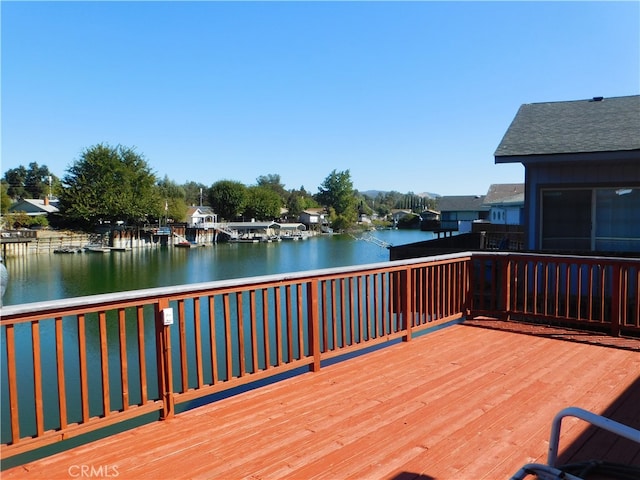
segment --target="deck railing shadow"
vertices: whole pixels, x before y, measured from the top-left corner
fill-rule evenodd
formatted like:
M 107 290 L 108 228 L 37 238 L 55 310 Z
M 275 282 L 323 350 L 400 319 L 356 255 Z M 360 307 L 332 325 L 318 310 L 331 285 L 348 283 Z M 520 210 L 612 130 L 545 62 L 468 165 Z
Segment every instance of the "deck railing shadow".
M 469 252 L 460 254 L 349 267 L 187 285 L 3 307 L 1 325 L 2 460 L 142 417 L 168 419 L 181 409 L 217 395 L 300 371 L 318 371 L 324 364 L 398 341 L 406 341 L 433 328 L 481 314 L 515 319 L 519 316 L 601 329 L 615 335 L 640 332 L 639 293 L 640 261 L 634 260 Z
M 640 473 L 640 444 L 589 424 L 584 431 L 569 445 L 560 445 L 560 452 L 556 465 L 583 464 L 586 470 L 594 459 L 603 460 L 610 464 L 635 466 L 635 474 Z M 601 413 L 597 413 L 607 418 L 618 422 L 640 431 L 640 376 L 626 391 L 618 397 Z M 597 474 L 597 464 L 592 464 L 592 471 Z

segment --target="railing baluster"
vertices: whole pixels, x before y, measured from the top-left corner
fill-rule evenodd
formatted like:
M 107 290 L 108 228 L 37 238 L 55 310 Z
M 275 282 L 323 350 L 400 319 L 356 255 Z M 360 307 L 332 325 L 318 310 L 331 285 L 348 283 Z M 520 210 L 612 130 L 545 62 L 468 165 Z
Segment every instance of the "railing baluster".
M 244 377 L 246 374 L 245 337 L 244 332 L 244 322 L 242 304 L 242 292 L 236 292 L 236 318 L 238 333 L 238 349 L 239 371 L 239 378 Z
M 374 319 L 374 323 L 375 327 L 374 334 L 377 339 L 383 334 L 380 323 L 380 305 L 379 296 L 378 291 L 379 293 L 380 274 L 377 273 L 373 275 L 373 299 Z
M 612 267 L 612 281 L 611 304 L 611 336 L 620 336 L 621 316 L 621 304 L 623 300 L 621 284 L 621 268 L 619 264 Z
M 523 268 L 524 270 L 523 292 L 523 313 L 528 313 L 529 311 L 529 268 L 530 262 L 527 260 L 525 260 Z
M 44 431 L 43 395 L 42 378 L 41 348 L 39 322 L 37 319 L 31 322 L 31 327 L 32 347 L 34 392 L 35 406 L 36 430 L 38 436 L 43 435 Z
M 340 283 L 341 313 L 342 339 L 342 347 L 349 345 L 347 334 L 346 302 L 345 299 L 346 298 L 345 291 L 345 278 L 338 279 Z
M 288 362 L 292 362 L 294 358 L 293 351 L 293 323 L 292 306 L 291 285 L 285 285 L 285 296 L 286 318 L 286 330 L 287 340 L 288 358 Z
M 268 306 L 268 289 L 263 287 L 262 292 L 262 301 L 263 323 L 263 341 L 265 364 L 265 370 L 271 369 L 270 339 L 269 311 Z
M 543 292 L 543 298 L 544 310 L 543 308 L 544 316 L 548 314 L 549 289 L 549 264 L 546 260 L 544 263 L 543 278 L 544 285 Z
M 447 296 L 445 316 L 448 317 L 453 310 L 453 287 L 451 282 L 452 274 L 452 264 L 446 264 L 444 268 L 445 268 L 445 272 L 446 298 Z
M 560 306 L 558 305 L 560 301 L 560 263 L 556 261 L 556 279 L 555 283 L 554 306 L 555 308 L 554 313 L 557 318 L 559 315 L 559 310 Z
M 303 316 L 302 285 L 297 282 L 296 287 L 297 318 L 298 338 L 298 350 L 300 359 L 305 356 L 304 343 L 304 335 Z M 332 299 L 332 303 L 335 303 L 335 292 L 334 290 Z M 334 346 L 335 348 L 336 343 L 334 338 Z M 333 317 L 335 320 L 335 311 Z M 335 338 L 335 327 L 334 329 L 334 336 Z
M 16 444 L 20 442 L 19 413 L 17 378 L 17 367 L 15 345 L 15 334 L 14 325 L 10 324 L 5 327 L 7 358 L 8 387 L 10 410 L 12 443 Z
M 258 358 L 257 335 L 257 325 L 256 302 L 256 293 L 254 289 L 249 292 L 250 302 L 250 312 L 251 344 L 252 348 L 251 352 L 252 356 L 252 373 L 256 373 L 259 369 Z
M 148 392 L 147 371 L 146 360 L 145 339 L 144 306 L 137 306 L 136 309 L 137 319 L 138 363 L 140 375 L 141 404 L 143 405 L 148 402 Z M 83 320 L 82 337 L 85 338 L 84 327 L 84 322 Z M 81 343 L 86 344 L 86 339 Z M 85 384 L 84 392 L 87 392 Z
M 319 342 L 318 295 L 318 279 L 314 279 L 307 283 L 308 321 L 309 353 L 313 360 L 311 366 L 311 370 L 315 372 L 320 370 L 321 364 L 321 354 Z
M 578 274 L 577 283 L 578 281 L 577 288 L 577 312 L 576 317 L 579 321 L 582 317 L 582 278 L 583 276 L 582 271 L 583 265 L 578 265 L 577 270 L 577 276 Z
M 196 371 L 198 388 L 202 388 L 204 384 L 203 371 L 202 344 L 201 326 L 200 303 L 200 298 L 196 296 L 193 300 L 193 307 L 194 317 L 193 321 L 194 327 Z
M 428 311 L 429 315 L 429 320 L 432 321 L 436 320 L 436 299 L 437 295 L 436 291 L 435 270 L 435 266 L 428 266 L 429 278 L 429 307 Z
M 229 299 L 229 294 L 226 293 L 222 295 L 223 301 L 224 330 L 225 345 L 226 349 L 226 376 L 225 380 L 228 381 L 232 379 L 233 375 L 231 332 L 230 310 Z
M 66 388 L 64 366 L 63 326 L 62 317 L 55 317 L 56 359 L 59 412 L 60 428 L 64 430 L 67 426 L 67 413 Z
M 331 278 L 330 282 L 331 290 L 331 310 L 333 329 L 332 336 L 333 342 L 333 346 L 332 350 L 338 349 L 338 333 L 337 335 L 338 327 L 337 307 L 336 288 L 336 280 Z
M 534 270 L 533 289 L 533 314 L 536 315 L 538 314 L 538 302 L 539 280 L 539 270 L 540 262 L 536 261 L 533 266 Z
M 634 299 L 635 298 L 634 308 L 635 310 L 635 320 L 632 325 L 637 328 L 640 328 L 640 266 L 635 268 L 636 273 L 635 278 L 635 286 L 636 286 Z
M 320 281 L 320 299 L 322 306 L 321 311 L 320 322 L 321 330 L 322 346 L 323 352 L 330 350 L 327 343 L 328 337 L 329 320 L 328 311 L 329 308 L 327 296 L 327 281 Z
M 110 401 L 109 369 L 108 360 L 107 328 L 106 327 L 106 312 L 102 310 L 98 313 L 99 321 L 100 343 L 101 369 L 103 414 L 105 417 L 109 416 L 111 412 Z
M 567 263 L 565 265 L 566 274 L 565 283 L 565 317 L 568 318 L 570 317 L 570 301 L 571 279 L 571 274 L 572 270 L 571 268 L 571 264 Z
M 606 267 L 601 265 L 600 268 L 601 272 L 600 273 L 600 302 L 601 306 L 600 311 L 600 319 L 603 324 L 606 320 L 605 306 L 606 304 L 605 300 L 606 296 L 605 290 L 606 280 Z
M 212 379 L 212 384 L 215 385 L 219 383 L 218 370 L 217 348 L 216 329 L 215 300 L 215 295 L 210 295 L 208 299 L 209 328 L 211 357 Z M 265 348 L 265 355 L 267 351 Z
M 360 343 L 356 339 L 356 333 L 355 326 L 356 328 L 355 320 L 354 305 L 353 282 L 353 277 L 349 276 L 348 280 L 349 302 L 349 316 L 351 331 L 351 345 L 356 343 Z
M 405 283 L 405 287 L 402 304 L 402 312 L 405 334 L 402 341 L 407 342 L 412 339 L 412 313 L 411 302 L 413 286 L 412 285 L 412 269 L 408 266 L 403 272 Z
M 277 354 L 277 366 L 281 366 L 283 363 L 283 352 L 282 329 L 281 304 L 281 295 L 280 286 L 274 287 L 275 309 L 275 330 Z
M 179 356 L 181 376 L 181 391 L 185 392 L 189 389 L 188 384 L 189 379 L 188 376 L 188 369 L 186 336 L 185 302 L 184 298 L 177 301 L 178 309 L 179 347 L 180 356 Z
M 593 315 L 593 264 L 589 264 L 589 283 L 587 287 L 589 290 L 589 312 L 587 318 L 589 320 L 594 320 Z
M 629 292 L 628 287 L 628 269 L 624 268 L 626 269 L 621 269 L 621 282 L 620 286 L 621 296 L 620 294 L 621 305 L 620 324 L 622 325 L 626 323 L 625 320 L 628 315 L 628 303 L 627 301 Z
M 367 338 L 366 326 L 366 322 L 364 316 L 363 308 L 362 289 L 362 276 L 355 277 L 356 287 L 356 294 L 357 302 L 356 300 L 357 310 L 357 318 L 359 327 L 360 337 L 360 342 L 364 342 Z
M 118 311 L 119 344 L 120 348 L 120 357 L 121 389 L 123 410 L 128 410 L 129 406 L 128 377 L 127 359 L 126 338 L 126 325 L 125 310 L 121 307 Z

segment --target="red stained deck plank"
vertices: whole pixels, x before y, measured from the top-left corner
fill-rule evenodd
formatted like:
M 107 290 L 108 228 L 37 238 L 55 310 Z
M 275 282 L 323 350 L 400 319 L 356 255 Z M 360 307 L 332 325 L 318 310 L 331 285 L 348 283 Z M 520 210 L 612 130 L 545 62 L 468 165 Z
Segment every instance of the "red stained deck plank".
M 260 479 L 409 478 L 419 474 L 436 479 L 479 479 L 508 478 L 527 462 L 545 462 L 552 417 L 565 406 L 577 406 L 633 423 L 640 420 L 629 405 L 637 405 L 640 388 L 640 340 L 624 340 L 624 348 L 602 347 L 591 334 L 570 335 L 563 331 L 526 327 L 520 335 L 515 325 L 475 322 L 471 325 L 454 326 L 341 363 L 185 412 L 170 420 L 147 425 L 31 463 L 2 472 L 3 479 L 70 478 L 69 468 L 75 465 L 116 467 L 119 479 L 156 478 L 245 478 Z M 561 459 L 578 458 L 580 453 L 608 452 L 621 461 L 637 462 L 640 457 L 633 444 L 620 446 L 590 430 L 583 422 L 567 419 L 563 422 Z

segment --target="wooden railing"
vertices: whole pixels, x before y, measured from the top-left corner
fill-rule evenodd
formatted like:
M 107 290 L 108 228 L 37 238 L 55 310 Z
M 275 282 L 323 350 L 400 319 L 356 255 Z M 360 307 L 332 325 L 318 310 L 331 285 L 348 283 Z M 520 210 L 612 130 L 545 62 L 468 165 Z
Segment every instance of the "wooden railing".
M 410 340 L 413 334 L 438 323 L 461 318 L 467 309 L 470 256 L 390 263 L 152 289 L 6 307 L 2 308 L 2 458 L 6 458 L 143 415 L 166 419 L 198 398 L 298 369 L 319 370 L 323 361 L 397 339 Z M 166 308 L 175 316 L 173 325 L 164 325 Z
M 333 358 L 394 341 L 405 341 L 433 326 L 475 315 L 489 315 L 513 318 L 556 319 L 575 324 L 605 326 L 614 334 L 640 332 L 639 307 L 639 261 L 504 254 L 465 253 L 431 258 L 143 290 L 5 307 L 1 310 L 2 458 L 7 458 L 144 415 L 152 419 L 166 419 L 211 395 L 254 382 L 270 380 L 297 369 L 316 371 Z M 174 324 L 165 325 L 166 311 L 173 313 Z
M 584 257 L 552 255 L 494 253 L 490 254 L 478 253 L 473 255 L 473 280 L 471 299 L 471 309 L 474 315 L 488 314 L 510 319 L 538 320 L 601 330 L 617 336 L 622 333 L 637 334 L 640 330 L 640 260 L 605 257 Z

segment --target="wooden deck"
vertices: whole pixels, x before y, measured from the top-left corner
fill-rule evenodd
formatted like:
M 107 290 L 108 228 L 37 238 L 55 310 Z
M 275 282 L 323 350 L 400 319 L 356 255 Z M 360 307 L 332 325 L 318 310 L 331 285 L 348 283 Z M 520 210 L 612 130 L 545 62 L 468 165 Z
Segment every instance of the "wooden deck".
M 640 340 L 607 341 L 613 346 L 603 346 L 595 335 L 491 322 L 476 321 L 441 329 L 427 335 L 309 373 L 181 413 L 171 420 L 156 422 L 2 472 L 2 479 L 80 479 L 82 468 L 93 477 L 127 479 L 150 478 L 350 479 L 506 479 L 528 462 L 545 463 L 551 422 L 557 411 L 575 405 L 640 429 Z M 640 446 L 594 435 L 591 429 L 578 419 L 565 419 L 562 430 L 561 461 L 607 456 L 614 460 L 640 465 Z

